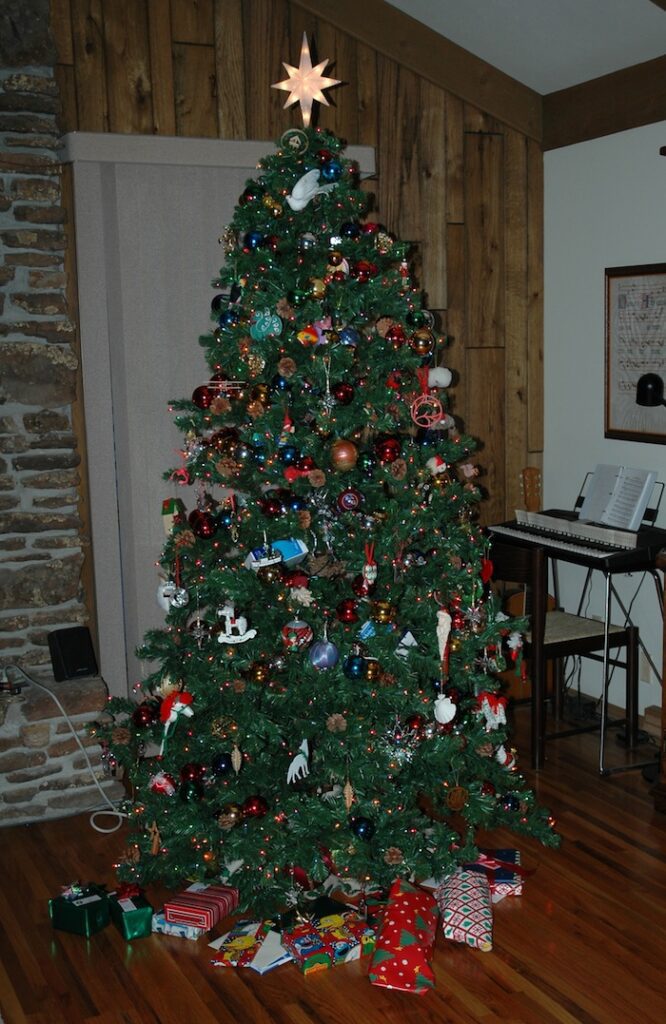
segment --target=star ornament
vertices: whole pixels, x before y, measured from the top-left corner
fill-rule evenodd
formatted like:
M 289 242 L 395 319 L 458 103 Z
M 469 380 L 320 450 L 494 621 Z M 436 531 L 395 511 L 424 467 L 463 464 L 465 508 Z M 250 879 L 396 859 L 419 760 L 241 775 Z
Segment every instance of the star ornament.
M 341 81 L 326 77 L 322 73 L 329 62 L 326 58 L 313 68 L 307 36 L 304 32 L 299 66 L 295 67 L 284 62 L 283 65 L 289 77 L 283 81 L 273 84 L 272 87 L 291 93 L 283 107 L 287 108 L 297 102 L 300 104 L 304 127 L 308 127 L 310 123 L 313 102 L 329 105 L 323 91 L 339 84 Z

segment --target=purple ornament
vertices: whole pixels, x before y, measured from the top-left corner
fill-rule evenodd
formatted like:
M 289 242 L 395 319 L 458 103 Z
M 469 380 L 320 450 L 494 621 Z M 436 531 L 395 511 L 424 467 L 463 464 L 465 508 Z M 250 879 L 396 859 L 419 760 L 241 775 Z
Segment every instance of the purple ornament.
M 312 665 L 318 670 L 323 671 L 334 667 L 339 658 L 339 653 L 337 647 L 329 641 L 325 640 L 321 640 L 312 645 L 309 652 L 309 658 Z

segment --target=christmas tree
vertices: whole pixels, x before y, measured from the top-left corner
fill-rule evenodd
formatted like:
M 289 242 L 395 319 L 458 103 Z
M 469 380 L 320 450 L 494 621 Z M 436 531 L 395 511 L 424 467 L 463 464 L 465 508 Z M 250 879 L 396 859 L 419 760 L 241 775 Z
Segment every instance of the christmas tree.
M 168 536 L 163 552 L 165 627 L 147 634 L 141 654 L 157 666 L 132 700 L 113 699 L 102 734 L 134 785 L 129 853 L 118 871 L 123 879 L 179 885 L 186 879 L 227 879 L 240 890 L 240 907 L 268 915 L 332 875 L 387 886 L 397 877 L 439 877 L 476 855 L 475 832 L 501 825 L 555 845 L 552 822 L 516 769 L 497 672 L 520 657 L 520 634 L 505 620 L 491 591 L 487 541 L 475 517 L 479 500 L 473 440 L 461 433 L 447 409 L 451 373 L 445 368 L 446 345 L 410 276 L 408 246 L 370 218 L 370 202 L 339 138 L 307 125 L 287 131 L 244 190 L 223 238 L 226 258 L 211 305 L 216 326 L 202 341 L 209 373 L 190 399 L 172 403 L 183 435 L 182 464 L 164 475 L 188 486 L 189 509 L 180 498 L 165 502 Z

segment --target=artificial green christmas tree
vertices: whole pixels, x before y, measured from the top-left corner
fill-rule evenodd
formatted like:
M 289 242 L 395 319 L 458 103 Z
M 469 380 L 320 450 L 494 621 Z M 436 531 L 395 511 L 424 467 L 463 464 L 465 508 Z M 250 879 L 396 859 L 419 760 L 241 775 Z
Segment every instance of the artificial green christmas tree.
M 167 505 L 169 533 L 161 561 L 168 582 L 161 595 L 168 608 L 164 629 L 147 634 L 142 654 L 157 666 L 133 701 L 114 699 L 103 734 L 136 788 L 130 816 L 132 853 L 120 868 L 121 878 L 179 885 L 186 879 L 225 878 L 239 888 L 241 908 L 270 914 L 331 875 L 387 886 L 396 878 L 442 877 L 457 864 L 474 858 L 476 829 L 504 826 L 554 845 L 552 823 L 516 770 L 496 673 L 520 653 L 520 635 L 502 618 L 490 589 L 486 540 L 474 516 L 479 499 L 472 440 L 460 432 L 447 410 L 446 346 L 409 275 L 408 247 L 369 217 L 369 201 L 339 140 L 325 130 L 288 130 L 245 189 L 223 238 L 226 258 L 212 303 L 216 328 L 201 340 L 210 372 L 190 400 L 173 402 L 184 438 L 181 464 L 164 475 L 190 486 Z

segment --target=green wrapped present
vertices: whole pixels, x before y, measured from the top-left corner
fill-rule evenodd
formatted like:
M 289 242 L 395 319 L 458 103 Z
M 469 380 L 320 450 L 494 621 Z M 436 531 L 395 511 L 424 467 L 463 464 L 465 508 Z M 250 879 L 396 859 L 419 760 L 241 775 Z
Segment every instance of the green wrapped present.
M 147 900 L 138 885 L 125 884 L 118 891 L 109 895 L 109 909 L 111 918 L 113 922 L 127 941 L 152 935 L 152 928 L 153 908 Z
M 105 888 L 94 884 L 83 885 L 75 883 L 63 889 L 62 895 L 49 899 L 49 914 L 54 928 L 72 933 L 89 937 L 104 928 L 109 922 L 109 898 Z

